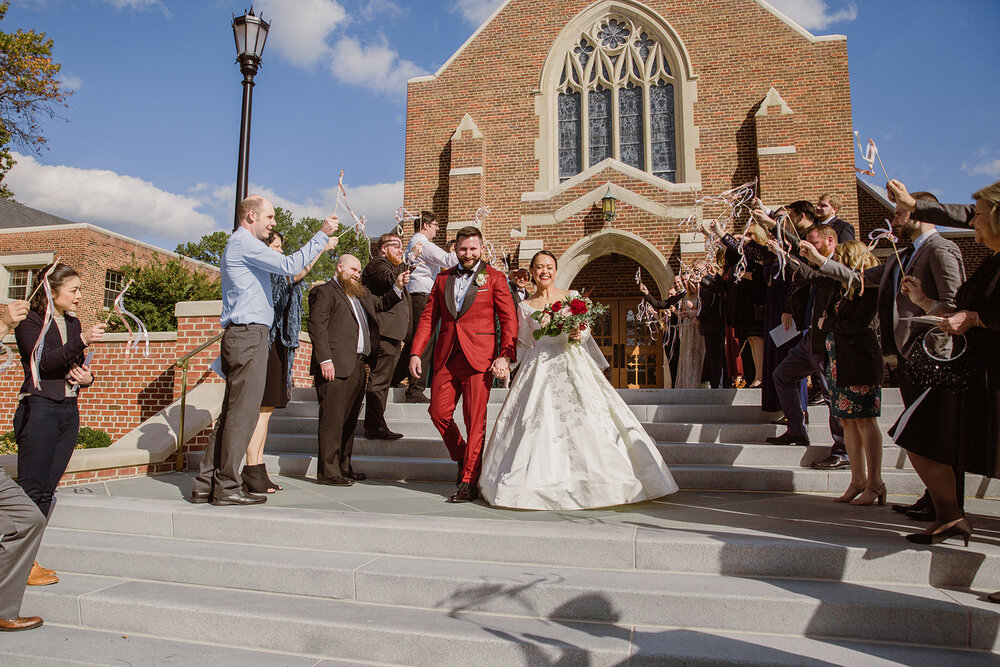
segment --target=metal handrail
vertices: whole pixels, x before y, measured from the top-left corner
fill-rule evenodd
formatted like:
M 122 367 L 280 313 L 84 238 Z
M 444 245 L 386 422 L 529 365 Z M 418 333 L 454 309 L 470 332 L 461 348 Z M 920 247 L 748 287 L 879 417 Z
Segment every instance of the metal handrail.
M 184 463 L 183 449 L 185 424 L 187 382 L 187 374 L 190 364 L 190 360 L 195 356 L 222 338 L 224 333 L 220 332 L 195 349 L 175 361 L 172 365 L 177 368 L 182 370 L 182 385 L 181 408 L 177 446 L 177 456 L 176 469 L 182 472 Z

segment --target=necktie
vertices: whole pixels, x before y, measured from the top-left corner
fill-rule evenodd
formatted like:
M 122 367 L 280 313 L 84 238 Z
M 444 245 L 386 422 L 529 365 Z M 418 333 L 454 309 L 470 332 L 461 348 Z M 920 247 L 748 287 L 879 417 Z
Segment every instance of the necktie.
M 457 274 L 461 276 L 467 276 L 471 275 L 475 272 L 474 267 L 466 269 L 460 265 L 457 268 Z
M 350 297 L 351 306 L 359 325 L 362 338 L 362 354 L 365 356 L 369 355 L 371 349 L 370 332 L 364 310 L 359 301 L 355 297 Z

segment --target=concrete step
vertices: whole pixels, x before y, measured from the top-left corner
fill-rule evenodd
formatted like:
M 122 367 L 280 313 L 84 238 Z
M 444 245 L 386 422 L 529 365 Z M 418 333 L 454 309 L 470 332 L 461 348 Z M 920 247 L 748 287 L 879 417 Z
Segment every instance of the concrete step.
M 187 545 L 186 549 L 159 547 L 164 554 L 126 567 L 152 568 L 164 577 L 188 577 L 181 582 L 199 583 L 195 577 L 214 576 L 219 586 L 237 585 L 250 569 L 261 571 L 257 578 L 284 568 L 307 580 L 285 586 L 309 585 L 318 594 L 351 597 L 351 584 L 340 580 L 380 556 L 406 558 L 615 571 L 648 571 L 772 579 L 781 578 L 874 585 L 917 585 L 990 591 L 1000 589 L 1000 547 L 996 547 L 995 520 L 979 524 L 970 550 L 951 542 L 931 548 L 915 547 L 901 540 L 900 534 L 921 527 L 882 508 L 860 508 L 833 503 L 827 498 L 792 496 L 768 503 L 768 516 L 742 512 L 737 504 L 715 509 L 706 495 L 705 506 L 676 506 L 685 518 L 665 526 L 652 523 L 602 524 L 600 512 L 573 513 L 594 521 L 577 523 L 458 517 L 380 514 L 272 507 L 220 508 L 177 501 L 69 494 L 59 499 L 38 559 L 60 572 L 83 567 L 112 575 L 119 566 L 114 559 L 86 554 L 88 549 L 99 549 L 105 539 L 166 538 Z M 212 563 L 213 549 L 235 548 L 236 552 L 227 563 Z M 198 562 L 207 571 L 184 574 L 180 561 Z M 825 521 L 794 522 L 798 516 L 823 516 Z M 151 575 L 141 570 L 122 570 L 121 576 Z M 544 520 L 547 512 L 517 514 Z M 303 555 L 283 556 L 284 549 L 300 550 Z M 336 581 L 319 582 L 318 572 Z
M 686 626 L 719 630 L 914 643 L 992 651 L 987 627 L 996 615 L 989 610 L 969 609 L 932 586 L 855 584 L 629 570 L 609 570 L 339 553 L 150 537 L 98 534 L 58 529 L 48 537 L 41 558 L 65 578 L 75 579 L 78 573 L 169 584 L 192 584 L 206 588 L 205 595 L 225 598 L 218 588 L 249 589 L 291 596 L 306 596 L 457 613 L 476 612 L 533 618 L 558 618 L 572 621 L 654 626 Z

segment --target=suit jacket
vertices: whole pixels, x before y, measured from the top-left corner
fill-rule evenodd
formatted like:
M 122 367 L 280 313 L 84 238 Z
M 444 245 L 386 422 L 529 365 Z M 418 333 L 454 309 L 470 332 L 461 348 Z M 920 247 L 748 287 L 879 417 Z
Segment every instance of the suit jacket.
M 53 321 L 46 334 L 39 366 L 40 389 L 34 388 L 30 368 L 30 356 L 40 335 L 44 318 L 32 309 L 14 331 L 24 373 L 24 380 L 20 389 L 20 393 L 41 396 L 58 401 L 65 399 L 66 377 L 73 364 L 81 365 L 84 360 L 84 351 L 86 347 L 81 337 L 81 325 L 78 319 L 68 313 L 64 314 L 68 340 L 63 344 L 58 328 Z
M 321 362 L 328 359 L 333 362 L 336 378 L 345 378 L 350 376 L 357 358 L 357 345 L 359 326 L 349 299 L 337 281 L 332 280 L 312 288 L 309 294 L 309 333 L 313 344 L 310 371 L 316 378 L 316 382 L 323 382 L 320 367 Z M 359 298 L 367 317 L 370 335 L 370 352 L 365 361 L 370 365 L 374 365 L 378 353 L 380 331 L 377 313 L 390 309 L 402 299 L 393 289 L 377 299 L 369 292 Z
M 796 267 L 783 312 L 792 314 L 799 329 L 804 330 L 807 326 L 817 331 L 817 322 L 841 291 L 839 282 L 824 275 L 803 262 Z M 816 354 L 823 354 L 825 349 L 823 335 L 813 335 L 811 341 L 811 351 Z M 809 295 L 815 287 L 815 297 L 810 320 L 807 322 L 805 317 Z
M 459 347 L 471 366 L 481 372 L 485 372 L 496 357 L 497 342 L 494 318 L 500 323 L 499 355 L 512 361 L 516 360 L 517 317 L 506 276 L 481 260 L 478 271 L 464 299 L 461 311 L 457 310 L 454 298 L 454 285 L 458 267 L 449 269 L 438 275 L 413 337 L 411 355 L 420 355 L 429 343 L 434 326 L 439 322 L 441 326 L 434 352 L 434 368 L 440 370 L 449 359 L 455 346 Z
M 856 240 L 856 237 L 854 227 L 845 221 L 842 220 L 835 215 L 827 224 L 832 227 L 837 234 L 838 238 L 838 243 L 842 243 L 849 240 Z
M 511 294 L 515 308 L 521 303 L 522 299 L 517 286 L 515 283 L 509 283 Z M 530 293 L 525 297 L 530 299 Z
M 697 316 L 700 333 L 704 335 L 725 330 L 726 302 L 726 294 L 728 287 L 727 281 L 721 276 L 717 274 L 711 274 L 702 278 L 699 289 L 699 298 L 700 304 Z
M 878 288 L 878 315 L 880 323 L 882 349 L 885 355 L 909 356 L 912 346 L 933 327 L 913 323 L 903 318 L 924 315 L 924 311 L 898 290 L 900 277 L 897 256 L 893 252 L 884 263 L 866 270 L 864 274 L 865 285 Z M 956 244 L 934 232 L 907 261 L 907 274 L 919 278 L 924 292 L 933 299 L 954 306 L 954 296 L 959 287 L 966 279 L 960 251 Z M 845 282 L 858 273 L 830 259 L 819 271 L 824 274 Z
M 411 302 L 410 294 L 404 290 L 403 298 L 388 310 L 377 313 L 376 318 L 378 322 L 381 336 L 399 341 L 407 338 L 411 332 L 410 314 Z M 387 293 L 392 292 L 396 279 L 405 266 L 394 267 L 386 257 L 378 256 L 370 261 L 362 273 L 361 282 L 375 297 L 380 297 Z
M 875 290 L 867 290 L 860 295 L 860 289 L 856 284 L 853 298 L 842 296 L 827 309 L 821 330 L 813 337 L 825 341 L 826 334 L 832 333 L 834 337 L 836 368 L 836 386 L 841 387 L 882 385 L 884 365 L 876 331 L 876 318 L 878 294 Z

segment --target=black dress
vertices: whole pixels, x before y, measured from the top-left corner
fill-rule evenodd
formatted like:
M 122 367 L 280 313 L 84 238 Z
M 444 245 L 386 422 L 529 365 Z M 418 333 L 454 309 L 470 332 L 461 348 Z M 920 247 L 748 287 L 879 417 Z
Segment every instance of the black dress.
M 955 297 L 955 309 L 979 312 L 982 323 L 988 328 L 974 327 L 964 333 L 971 352 L 974 356 L 978 372 L 973 382 L 965 391 L 958 393 L 937 388 L 931 390 L 913 413 L 902 432 L 897 434 L 896 443 L 908 450 L 926 458 L 953 466 L 962 471 L 1000 478 L 1000 432 L 997 415 L 1000 410 L 1000 284 L 1000 252 L 985 260 L 969 280 L 960 287 Z

